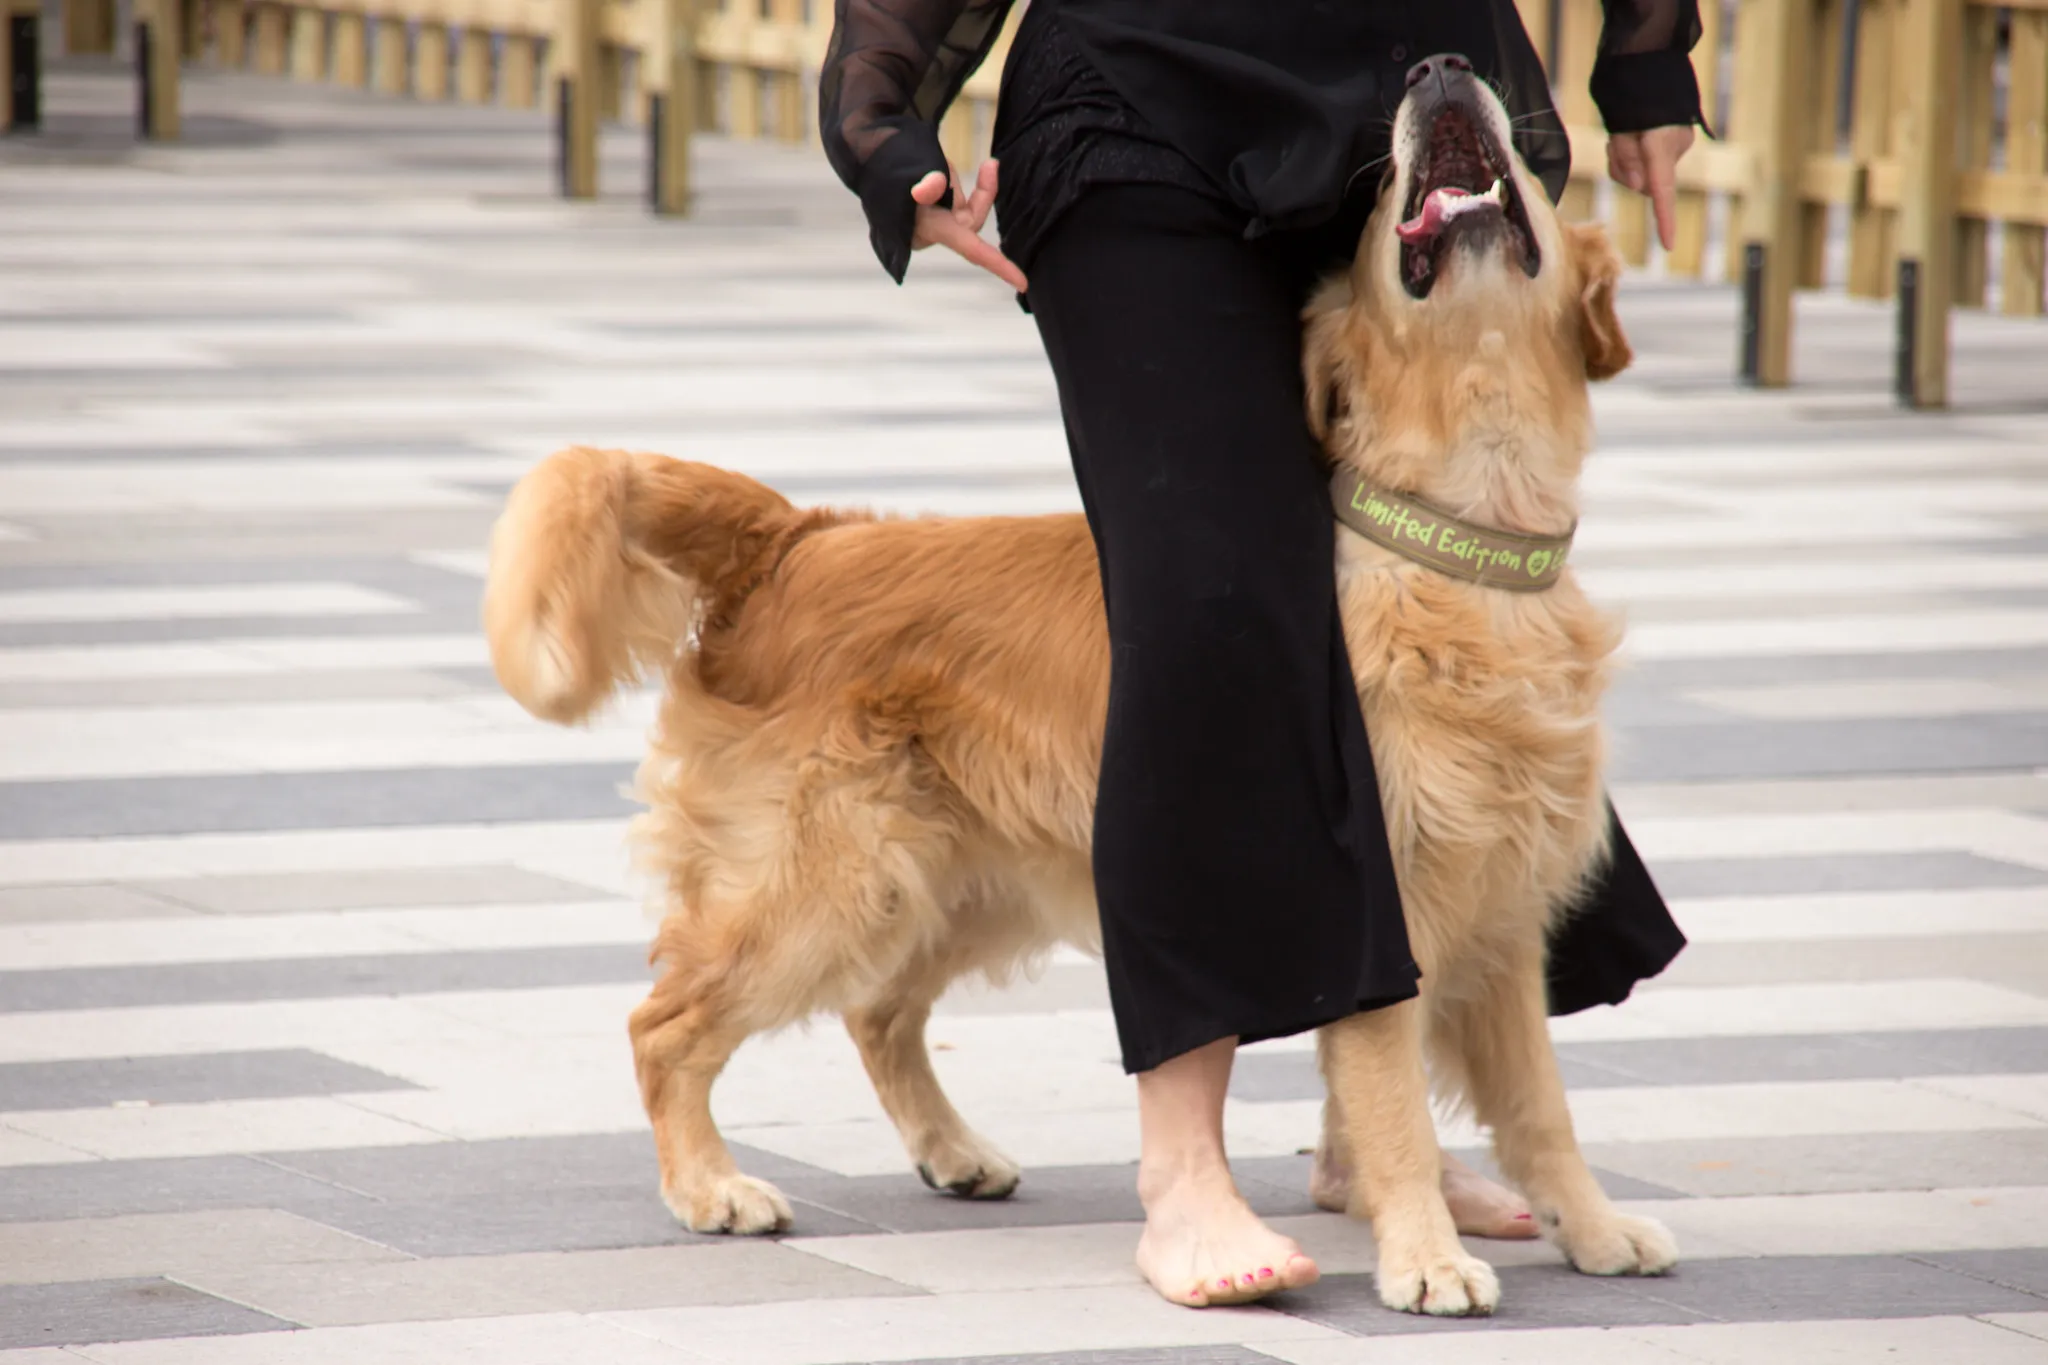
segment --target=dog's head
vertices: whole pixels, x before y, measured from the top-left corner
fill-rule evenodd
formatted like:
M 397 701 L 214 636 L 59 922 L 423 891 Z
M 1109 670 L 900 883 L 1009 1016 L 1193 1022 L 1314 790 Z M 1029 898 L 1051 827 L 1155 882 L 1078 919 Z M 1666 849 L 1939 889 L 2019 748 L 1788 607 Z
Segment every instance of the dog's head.
M 1365 444 L 1418 451 L 1501 437 L 1506 426 L 1571 447 L 1570 473 L 1591 438 L 1585 384 L 1618 374 L 1633 358 L 1613 305 L 1622 262 L 1599 227 L 1562 222 L 1542 186 L 1515 152 L 1511 125 L 1503 103 L 1462 57 L 1445 54 L 1412 67 L 1393 129 L 1391 166 L 1348 277 L 1330 283 L 1311 306 L 1306 361 L 1313 420 L 1339 457 L 1361 461 Z

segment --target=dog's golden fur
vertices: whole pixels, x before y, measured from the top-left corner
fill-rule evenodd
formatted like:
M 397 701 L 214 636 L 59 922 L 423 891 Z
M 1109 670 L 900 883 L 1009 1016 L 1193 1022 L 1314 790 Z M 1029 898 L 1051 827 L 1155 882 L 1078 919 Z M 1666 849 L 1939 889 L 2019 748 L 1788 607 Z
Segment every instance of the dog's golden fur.
M 738 1172 L 709 1113 L 711 1083 L 742 1040 L 822 1011 L 843 1015 L 883 1103 L 928 1182 L 971 1197 L 1007 1195 L 1017 1168 L 965 1125 L 937 1085 L 922 1038 L 931 1004 L 962 974 L 1002 977 L 1056 943 L 1096 941 L 1088 842 L 1109 669 L 1095 554 L 1080 517 L 879 520 L 862 514 L 802 509 L 743 475 L 651 455 L 577 448 L 553 455 L 516 488 L 494 536 L 485 620 L 500 680 L 535 715 L 570 723 L 643 672 L 662 677 L 666 699 L 640 782 L 634 845 L 665 896 L 654 952 L 664 974 L 629 1022 L 637 1075 L 658 1143 L 664 1199 L 690 1228 L 757 1233 L 788 1225 L 790 1208 L 773 1187 Z M 1573 1263 L 1593 1273 L 1657 1272 L 1676 1260 L 1663 1229 L 1613 1210 L 1579 1157 L 1545 1023 L 1544 934 L 1604 856 L 1599 701 L 1619 631 L 1567 575 L 1548 593 L 1506 594 L 1440 576 L 1340 530 L 1337 570 L 1346 634 L 1372 743 L 1423 995 L 1326 1028 L 1320 1046 L 1331 1095 L 1316 1175 L 1317 1199 L 1374 1221 L 1383 1299 L 1410 1311 L 1486 1312 L 1499 1297 L 1492 1271 L 1462 1249 L 1441 1196 L 1427 1074 L 1494 1131 L 1500 1164 Z M 1305 359 L 1315 421 L 1332 457 L 1482 524 L 1550 533 L 1575 522 L 1577 473 L 1592 440 L 1586 385 L 1630 360 L 1612 303 L 1620 263 L 1598 230 L 1562 225 L 1521 167 L 1515 167 L 1544 264 L 1532 279 L 1507 259 L 1457 256 L 1425 301 L 1402 289 L 1392 206 L 1374 215 L 1354 267 L 1311 305 Z

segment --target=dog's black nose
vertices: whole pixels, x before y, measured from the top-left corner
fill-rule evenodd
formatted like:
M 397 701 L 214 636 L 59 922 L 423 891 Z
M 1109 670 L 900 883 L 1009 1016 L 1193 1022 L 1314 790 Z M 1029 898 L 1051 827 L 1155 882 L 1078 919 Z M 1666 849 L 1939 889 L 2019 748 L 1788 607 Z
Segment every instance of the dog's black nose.
M 1449 72 L 1472 73 L 1472 64 L 1462 55 L 1451 53 L 1431 56 L 1415 64 L 1408 72 L 1406 78 L 1406 87 L 1411 89 L 1434 74 Z

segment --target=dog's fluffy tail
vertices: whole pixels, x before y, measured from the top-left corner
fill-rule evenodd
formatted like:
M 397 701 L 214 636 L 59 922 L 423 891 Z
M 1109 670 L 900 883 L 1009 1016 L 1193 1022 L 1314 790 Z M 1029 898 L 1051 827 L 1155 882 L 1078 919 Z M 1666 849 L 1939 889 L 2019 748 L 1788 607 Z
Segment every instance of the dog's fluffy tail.
M 535 716 L 565 724 L 583 719 L 624 682 L 669 664 L 705 613 L 730 610 L 803 533 L 831 517 L 799 510 L 778 493 L 741 474 L 655 455 L 572 446 L 547 458 L 516 485 L 493 532 L 483 618 L 497 677 L 506 691 Z

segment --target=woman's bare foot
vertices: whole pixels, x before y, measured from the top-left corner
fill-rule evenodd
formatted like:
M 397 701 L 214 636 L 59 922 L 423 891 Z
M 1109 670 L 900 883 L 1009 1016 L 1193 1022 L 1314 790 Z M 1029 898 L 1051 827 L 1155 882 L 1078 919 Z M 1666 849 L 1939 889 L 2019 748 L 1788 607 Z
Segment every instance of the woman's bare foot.
M 1525 1202 L 1510 1189 L 1485 1177 L 1450 1154 L 1442 1155 L 1442 1192 L 1460 1235 L 1509 1240 L 1529 1240 L 1539 1236 L 1538 1227 Z
M 1508 1240 L 1527 1240 L 1539 1237 L 1539 1229 L 1525 1203 L 1514 1192 L 1480 1174 L 1447 1152 L 1442 1154 L 1441 1190 L 1459 1235 Z M 1317 1150 L 1311 1174 L 1310 1195 L 1319 1207 L 1334 1212 L 1348 1212 L 1352 1175 L 1347 1163 L 1328 1134 Z
M 1139 1270 L 1163 1297 L 1187 1307 L 1243 1303 L 1283 1289 L 1302 1288 L 1316 1281 L 1320 1270 L 1295 1242 L 1268 1229 L 1247 1206 L 1225 1167 L 1154 1184 L 1141 1173 L 1140 1188 L 1148 1219 L 1135 1256 Z
M 1138 1191 L 1148 1218 L 1135 1256 L 1139 1270 L 1165 1299 L 1190 1307 L 1243 1303 L 1280 1290 L 1304 1287 L 1319 1278 L 1318 1266 L 1293 1241 L 1268 1229 L 1245 1203 L 1230 1174 L 1223 1146 L 1222 1114 L 1236 1039 L 1225 1039 L 1179 1056 L 1138 1077 L 1142 1146 Z

